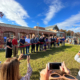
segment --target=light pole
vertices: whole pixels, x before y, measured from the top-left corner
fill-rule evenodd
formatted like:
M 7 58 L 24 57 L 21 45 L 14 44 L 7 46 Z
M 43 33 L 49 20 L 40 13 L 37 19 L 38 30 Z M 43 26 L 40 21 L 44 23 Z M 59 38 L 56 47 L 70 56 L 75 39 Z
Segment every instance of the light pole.
M 37 23 L 38 27 L 37 29 L 38 33 L 38 37 L 39 35 L 39 23 Z

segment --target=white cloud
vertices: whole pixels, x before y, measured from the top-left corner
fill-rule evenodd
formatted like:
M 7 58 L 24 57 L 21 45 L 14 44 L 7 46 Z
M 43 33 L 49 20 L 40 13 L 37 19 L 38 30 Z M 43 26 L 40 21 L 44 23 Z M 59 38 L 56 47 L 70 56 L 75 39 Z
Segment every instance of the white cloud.
M 75 30 L 78 31 L 78 29 L 80 26 L 80 11 L 78 14 L 74 15 L 73 15 L 69 18 L 62 22 L 58 23 L 57 24 L 60 29 L 72 30 L 75 31 Z M 76 26 L 75 27 L 75 28 L 72 27 Z
M 29 15 L 28 14 L 18 2 L 14 0 L 0 0 L 0 11 L 2 11 L 7 19 L 13 21 L 14 21 L 18 24 L 22 26 L 28 26 L 28 22 L 27 24 L 24 19 L 29 18 Z
M 3 23 L 5 22 L 2 22 L 0 19 L 0 23 Z
M 52 0 L 51 3 L 50 7 L 49 5 L 49 9 L 48 12 L 44 15 L 46 16 L 45 19 L 43 19 L 44 24 L 48 24 L 49 21 L 54 17 L 56 13 L 60 11 L 63 7 L 62 2 L 61 4 L 60 0 Z M 47 1 L 47 3 L 48 3 L 48 2 Z

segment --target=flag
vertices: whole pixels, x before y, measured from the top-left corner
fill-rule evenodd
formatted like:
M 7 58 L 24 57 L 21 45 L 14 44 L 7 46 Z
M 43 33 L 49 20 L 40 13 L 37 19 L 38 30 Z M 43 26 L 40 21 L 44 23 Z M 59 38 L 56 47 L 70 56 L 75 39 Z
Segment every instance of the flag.
M 1 19 L 4 15 L 1 11 L 0 14 Z

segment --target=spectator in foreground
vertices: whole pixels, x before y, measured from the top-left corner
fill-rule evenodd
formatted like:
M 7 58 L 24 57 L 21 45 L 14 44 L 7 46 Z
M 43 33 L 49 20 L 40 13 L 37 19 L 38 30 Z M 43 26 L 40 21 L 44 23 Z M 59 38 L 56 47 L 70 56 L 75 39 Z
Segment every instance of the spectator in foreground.
M 0 76 L 0 80 L 30 80 L 30 77 L 32 73 L 32 69 L 30 65 L 30 61 L 29 63 L 30 59 L 30 56 L 27 56 L 27 72 L 25 76 L 23 77 L 22 78 L 19 74 L 19 61 L 20 61 L 23 54 L 21 54 L 18 59 L 16 58 L 9 58 L 5 61 L 1 67 L 1 69 L 0 74 L 1 72 Z
M 80 51 L 75 55 L 74 59 L 78 62 L 80 63 L 80 57 L 79 59 L 80 55 Z M 77 79 L 80 80 L 80 69 L 77 76 Z
M 49 80 L 50 71 L 48 69 L 48 65 L 46 65 L 46 68 L 41 71 L 40 74 L 40 80 Z M 63 62 L 61 67 L 60 65 L 60 69 L 63 73 L 64 72 L 68 74 L 70 74 L 70 72 L 66 67 L 65 63 Z
M 17 40 L 15 35 L 12 41 L 13 49 L 13 56 L 16 57 L 18 53 L 18 48 L 17 44 L 18 46 Z
M 20 40 L 20 46 L 24 46 L 25 44 L 25 40 L 23 35 Z M 23 50 L 23 54 L 25 54 L 25 47 L 20 47 L 21 54 L 22 54 L 22 50 Z
M 7 42 L 6 54 L 6 58 L 11 58 L 12 54 L 12 43 L 10 37 Z

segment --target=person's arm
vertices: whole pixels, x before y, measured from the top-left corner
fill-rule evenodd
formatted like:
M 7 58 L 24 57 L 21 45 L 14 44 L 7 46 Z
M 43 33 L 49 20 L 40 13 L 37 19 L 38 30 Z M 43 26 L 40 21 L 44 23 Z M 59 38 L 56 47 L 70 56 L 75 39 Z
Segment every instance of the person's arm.
M 7 47 L 8 48 L 12 49 L 8 44 Z
M 7 43 L 7 48 L 12 49 L 12 47 L 10 47 L 8 41 Z
M 25 42 L 27 45 L 27 40 L 25 38 Z
M 20 40 L 20 44 L 23 45 L 25 45 L 21 42 L 21 38 Z
M 64 72 L 68 74 L 70 74 L 70 70 L 66 67 L 65 63 L 63 62 L 61 67 L 60 65 L 60 69 L 63 73 Z
M 30 60 L 30 56 L 27 56 L 27 72 L 25 76 L 20 79 L 21 80 L 30 80 L 30 77 L 32 73 L 32 69 L 29 62 Z
M 80 57 L 79 59 L 80 53 L 77 53 L 74 58 L 76 61 L 80 63 Z
M 12 41 L 12 45 L 14 45 L 14 38 Z
M 40 74 L 40 80 L 49 80 L 50 71 L 48 69 L 48 65 L 46 65 L 46 68 L 41 71 Z

